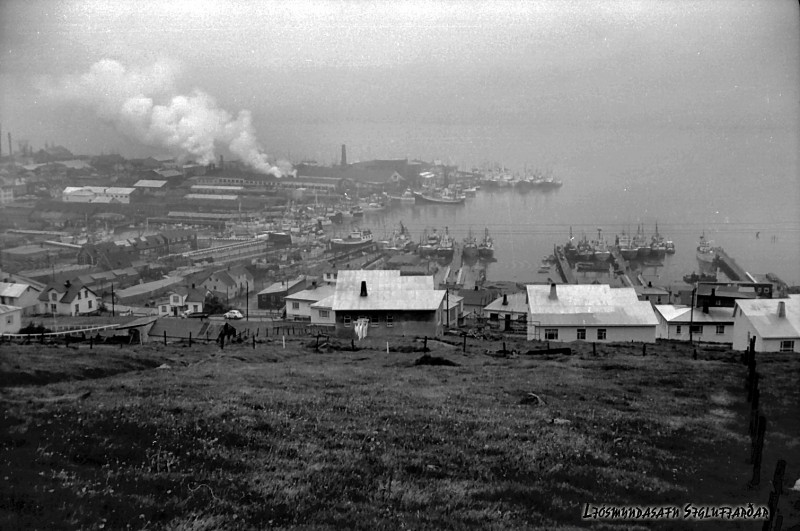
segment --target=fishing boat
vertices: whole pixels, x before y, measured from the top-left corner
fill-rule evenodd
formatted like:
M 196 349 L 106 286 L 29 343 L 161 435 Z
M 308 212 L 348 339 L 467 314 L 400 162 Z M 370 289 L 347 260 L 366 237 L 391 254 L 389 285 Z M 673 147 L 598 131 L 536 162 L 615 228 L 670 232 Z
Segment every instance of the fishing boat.
M 331 239 L 331 249 L 338 252 L 355 249 L 369 245 L 373 243 L 373 235 L 369 229 L 355 229 L 345 238 L 335 238 Z
M 617 245 L 620 253 L 624 259 L 629 260 L 637 258 L 638 252 L 638 247 L 634 245 L 633 240 L 629 235 L 623 233 L 622 236 L 619 236 Z
M 701 274 L 716 274 L 716 253 L 713 246 L 713 242 L 706 239 L 704 233 L 699 238 L 696 254 Z
M 598 232 L 597 239 L 591 242 L 594 249 L 594 260 L 602 262 L 608 261 L 611 257 L 611 252 L 607 243 L 602 236 L 602 230 L 598 227 Z
M 474 186 L 473 187 L 463 188 L 463 193 L 465 197 L 475 197 L 477 194 L 478 187 Z
M 585 235 L 584 235 L 581 241 L 579 241 L 576 247 L 576 258 L 581 261 L 589 261 L 594 259 L 594 249 L 593 247 Z
M 357 206 L 353 206 L 350 210 L 351 217 L 356 218 L 363 218 L 364 214 L 364 210 L 363 209 L 360 205 L 355 205 Z
M 454 252 L 455 243 L 453 238 L 449 234 L 447 227 L 446 226 L 444 235 L 441 237 L 438 249 L 437 250 L 437 256 L 441 258 L 452 259 Z
M 477 240 L 470 229 L 467 236 L 463 241 L 463 246 L 462 253 L 464 257 L 470 258 L 478 256 L 479 252 Z
M 422 240 L 418 248 L 419 254 L 423 257 L 436 255 L 438 251 L 440 240 L 440 235 L 433 229 L 432 233 L 428 234 L 426 230 L 423 234 Z
M 448 189 L 446 188 L 439 192 L 427 193 L 417 192 L 413 192 L 415 200 L 415 204 L 429 204 L 452 205 L 462 205 L 466 202 L 464 196 L 458 196 Z
M 415 198 L 413 192 L 409 189 L 408 189 L 399 196 L 388 196 L 390 202 L 397 203 L 415 203 Z
M 494 254 L 494 247 L 493 240 L 489 234 L 488 228 L 485 228 L 485 234 L 483 240 L 479 243 L 478 248 L 478 253 L 481 258 L 488 259 L 493 258 Z
M 292 245 L 292 236 L 290 232 L 282 231 L 267 231 L 267 240 L 271 243 L 281 246 L 286 245 Z

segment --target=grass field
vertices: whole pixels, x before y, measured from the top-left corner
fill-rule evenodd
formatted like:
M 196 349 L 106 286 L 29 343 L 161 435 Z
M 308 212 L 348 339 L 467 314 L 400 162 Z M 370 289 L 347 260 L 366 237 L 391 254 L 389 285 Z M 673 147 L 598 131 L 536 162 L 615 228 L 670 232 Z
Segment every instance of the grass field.
M 467 349 L 431 340 L 428 362 L 444 361 L 452 364 L 420 364 L 422 343 L 409 341 L 388 354 L 380 343 L 352 352 L 329 347 L 317 352 L 313 341 L 248 345 L 211 346 L 151 345 L 128 347 L 0 346 L 0 400 L 4 409 L 1 445 L 0 529 L 333 529 L 474 528 L 485 529 L 577 528 L 616 529 L 761 529 L 762 521 L 583 521 L 583 504 L 650 505 L 766 505 L 776 460 L 787 459 L 786 488 L 800 478 L 800 358 L 795 354 L 760 355 L 761 401 L 768 423 L 760 485 L 751 489 L 745 375 L 738 352 L 698 349 L 698 360 L 688 346 L 670 343 L 649 346 L 645 357 L 640 344 L 599 346 L 595 357 L 590 345 L 573 346 L 573 354 L 527 354 L 536 344 L 508 342 L 508 355 L 497 342 L 472 342 Z M 800 492 L 786 491 L 780 503 L 785 529 L 800 521 Z

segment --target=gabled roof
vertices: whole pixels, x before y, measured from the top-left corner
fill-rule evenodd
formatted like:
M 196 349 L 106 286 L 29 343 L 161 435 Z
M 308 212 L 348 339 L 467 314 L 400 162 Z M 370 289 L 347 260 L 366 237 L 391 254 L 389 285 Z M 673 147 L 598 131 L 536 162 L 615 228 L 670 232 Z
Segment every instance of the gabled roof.
M 164 187 L 167 183 L 167 181 L 159 180 L 153 180 L 144 179 L 137 181 L 134 185 L 135 188 L 143 188 L 158 189 Z
M 408 310 L 431 311 L 438 309 L 441 305 L 446 293 L 444 290 L 433 290 L 433 276 L 401 276 L 398 270 L 341 270 L 338 275 L 332 307 L 333 311 L 350 310 Z M 361 283 L 366 281 L 367 296 L 361 296 Z
M 762 338 L 772 338 L 776 339 L 789 338 L 800 338 L 800 295 L 794 294 L 786 298 L 742 300 L 736 302 L 742 313 L 750 322 Z M 778 317 L 778 311 L 780 303 L 784 303 L 785 317 Z
M 307 280 L 302 277 L 296 279 L 282 282 L 276 282 L 272 284 L 263 290 L 258 293 L 258 295 L 263 295 L 276 293 L 280 293 L 288 290 L 294 287 L 298 284 Z
M 734 321 L 732 308 L 728 307 L 712 307 L 708 308 L 708 313 L 704 313 L 701 309 L 695 308 L 693 313 L 690 306 L 682 305 L 655 305 L 655 311 L 661 315 L 664 320 L 672 324 L 688 324 L 692 323 L 696 324 L 713 323 L 731 323 Z
M 21 296 L 30 287 L 28 284 L 14 283 L 10 283 L 0 282 L 0 296 L 12 298 L 16 298 Z
M 0 314 L 3 314 L 22 310 L 22 308 L 16 306 L 0 304 Z
M 335 287 L 331 285 L 322 285 L 312 289 L 308 289 L 286 296 L 286 300 L 309 301 L 316 302 L 331 296 L 335 291 Z
M 575 326 L 597 325 L 602 326 L 656 326 L 658 322 L 650 303 L 645 301 L 639 301 L 634 288 L 611 288 L 608 284 L 586 285 L 576 285 L 560 284 L 555 286 L 556 298 L 550 298 L 551 285 L 528 285 L 527 289 L 532 320 L 537 321 L 542 325 Z

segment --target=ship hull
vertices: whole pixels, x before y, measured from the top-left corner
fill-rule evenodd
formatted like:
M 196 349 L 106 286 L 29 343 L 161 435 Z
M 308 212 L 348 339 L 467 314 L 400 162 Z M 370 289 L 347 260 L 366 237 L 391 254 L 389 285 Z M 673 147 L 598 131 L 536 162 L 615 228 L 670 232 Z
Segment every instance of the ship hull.
M 463 198 L 453 199 L 447 199 L 439 198 L 428 196 L 418 193 L 414 193 L 415 204 L 428 204 L 451 205 L 463 205 L 465 202 Z

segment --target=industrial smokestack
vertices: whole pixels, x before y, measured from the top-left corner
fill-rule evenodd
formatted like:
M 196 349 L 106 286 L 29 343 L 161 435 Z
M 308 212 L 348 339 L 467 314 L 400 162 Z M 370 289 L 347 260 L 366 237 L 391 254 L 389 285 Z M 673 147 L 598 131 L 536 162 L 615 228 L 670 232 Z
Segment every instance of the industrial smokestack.
M 362 297 L 366 297 L 368 296 L 367 289 L 367 285 L 366 281 L 361 281 L 361 285 L 360 296 Z
M 785 307 L 785 302 L 781 300 L 778 304 L 778 317 L 781 318 L 785 318 L 786 314 Z
M 558 299 L 557 292 L 556 284 L 555 283 L 551 283 L 550 290 L 549 299 L 552 300 L 556 300 Z
M 347 165 L 346 146 L 345 144 L 342 144 L 341 149 L 341 163 L 342 167 Z
M 219 159 L 219 169 L 222 170 L 224 169 L 224 158 L 222 154 L 220 154 Z
M 9 156 L 10 158 L 13 154 L 12 140 L 12 136 L 10 132 L 8 132 L 8 140 L 9 152 Z

